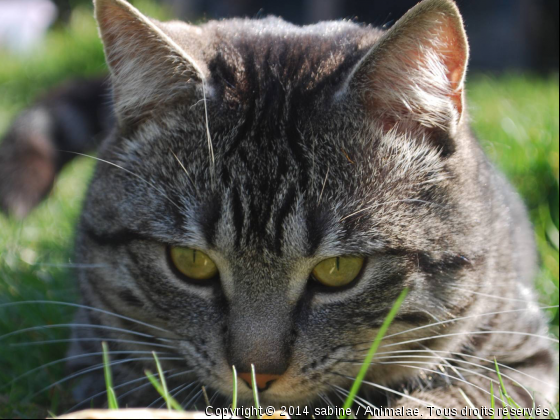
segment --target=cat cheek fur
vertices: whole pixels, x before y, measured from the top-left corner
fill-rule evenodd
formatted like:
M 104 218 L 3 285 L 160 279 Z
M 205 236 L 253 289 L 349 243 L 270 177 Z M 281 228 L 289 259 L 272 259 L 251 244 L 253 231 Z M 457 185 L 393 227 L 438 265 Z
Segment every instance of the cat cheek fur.
M 96 13 L 111 73 L 117 125 L 100 152 L 101 163 L 96 170 L 82 214 L 77 251 L 79 263 L 105 265 L 101 270 L 83 270 L 79 272 L 84 304 L 113 311 L 164 329 L 165 333 L 112 317 L 80 311 L 78 321 L 157 335 L 145 341 L 171 340 L 174 357 L 162 358 L 165 370 L 190 371 L 169 386 L 196 381 L 219 391 L 226 400 L 231 392 L 231 363 L 246 372 L 254 362 L 258 372 L 282 375 L 260 398 L 263 403 L 317 402 L 321 393 L 331 393 L 333 385 L 347 385 L 396 296 L 406 285 L 411 291 L 383 346 L 384 352 L 427 349 L 425 362 L 432 368 L 441 354 L 453 361 L 459 352 L 490 360 L 499 353 L 510 366 L 526 363 L 524 372 L 555 382 L 550 373 L 550 351 L 544 339 L 484 333 L 489 330 L 511 330 L 540 335 L 545 325 L 538 310 L 526 312 L 521 320 L 498 312 L 531 307 L 534 300 L 515 301 L 531 282 L 535 263 L 530 227 L 520 200 L 487 161 L 468 129 L 462 89 L 469 51 L 457 7 L 449 0 L 424 0 L 386 32 L 348 22 L 327 22 L 301 28 L 276 19 L 211 21 L 197 28 L 181 23 L 161 23 L 149 19 L 122 0 L 96 0 Z M 463 406 L 456 382 L 431 379 L 412 367 L 378 362 L 369 370 L 368 379 L 403 390 L 437 406 L 443 391 L 450 405 Z M 169 267 L 164 251 L 167 245 L 201 248 L 217 263 L 221 279 L 206 287 L 181 282 Z M 368 259 L 363 275 L 353 286 L 334 293 L 311 287 L 309 274 L 317 262 L 336 255 L 361 255 Z M 151 361 L 115 366 L 116 378 L 135 378 Z M 84 400 L 96 389 L 95 378 L 83 382 L 75 395 Z M 141 405 L 150 400 L 147 389 L 129 395 L 128 405 Z M 469 386 L 464 389 L 477 406 L 488 403 Z M 74 343 L 71 354 L 88 352 L 86 341 Z M 241 382 L 240 399 L 251 401 L 251 390 Z M 532 382 L 545 402 L 551 389 Z M 119 339 L 135 337 L 116 329 L 107 335 Z M 87 358 L 72 363 L 74 371 L 93 362 Z M 93 332 L 76 328 L 75 338 L 89 338 Z M 490 283 L 499 300 L 482 296 Z M 460 317 L 465 320 L 418 329 L 423 326 Z M 114 343 L 114 348 L 124 351 L 143 347 Z M 394 406 L 408 402 L 392 394 L 389 398 Z

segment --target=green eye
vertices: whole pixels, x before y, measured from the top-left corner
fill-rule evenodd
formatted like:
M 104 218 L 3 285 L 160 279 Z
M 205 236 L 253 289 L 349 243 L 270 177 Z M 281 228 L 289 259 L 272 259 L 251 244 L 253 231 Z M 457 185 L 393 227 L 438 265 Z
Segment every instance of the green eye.
M 183 274 L 188 277 L 195 280 L 207 280 L 217 276 L 218 270 L 215 264 L 210 258 L 210 257 L 201 251 L 189 248 L 172 247 L 170 251 L 171 260 L 176 268 Z
M 325 286 L 334 287 L 341 287 L 346 285 L 353 281 L 359 274 L 363 266 L 364 259 L 360 257 L 335 257 L 323 261 L 315 267 L 312 273 L 314 278 Z

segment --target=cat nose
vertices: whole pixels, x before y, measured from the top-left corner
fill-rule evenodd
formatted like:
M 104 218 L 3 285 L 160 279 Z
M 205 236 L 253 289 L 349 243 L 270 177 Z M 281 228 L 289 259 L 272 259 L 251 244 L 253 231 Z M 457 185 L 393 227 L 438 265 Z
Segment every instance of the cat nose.
M 255 376 L 257 387 L 260 391 L 266 391 L 274 381 L 278 379 L 282 375 L 268 374 L 256 374 Z M 251 373 L 239 373 L 238 376 L 250 387 L 248 388 L 252 388 L 252 377 Z

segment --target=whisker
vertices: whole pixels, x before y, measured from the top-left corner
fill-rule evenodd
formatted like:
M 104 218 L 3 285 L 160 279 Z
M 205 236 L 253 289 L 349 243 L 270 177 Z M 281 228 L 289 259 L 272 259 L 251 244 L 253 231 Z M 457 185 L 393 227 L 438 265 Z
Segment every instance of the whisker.
M 194 396 L 194 397 L 185 404 L 182 403 L 181 405 L 186 409 L 192 404 L 196 407 L 196 403 L 200 397 L 201 397 L 203 392 L 201 388 Z
M 73 406 L 73 407 L 66 411 L 66 414 L 75 412 L 79 407 L 86 403 L 106 394 L 107 394 L 107 390 L 105 390 L 87 398 L 83 400 L 79 403 Z M 117 390 L 124 387 L 138 382 L 142 382 L 149 381 L 149 377 L 140 377 L 115 386 L 112 389 Z M 177 369 L 173 369 L 162 372 L 165 374 L 175 371 Z M 155 373 L 154 376 L 159 376 L 159 373 Z
M 198 380 L 192 383 L 195 385 L 194 387 L 187 395 L 183 400 L 181 404 L 182 407 L 186 409 L 185 402 L 193 395 L 195 395 L 196 398 L 197 390 L 199 385 L 200 387 L 201 383 L 202 382 L 198 381 Z M 198 392 L 202 392 L 202 390 L 199 390 Z
M 90 368 L 86 369 L 68 376 L 44 388 L 30 397 L 31 400 L 37 396 L 57 386 L 70 380 L 75 378 L 104 368 L 105 366 L 104 364 L 100 364 Z M 152 361 L 154 357 L 148 357 L 144 358 L 134 358 L 123 360 L 119 360 L 108 363 L 110 367 L 121 364 L 128 363 L 136 361 Z M 160 361 L 184 361 L 184 358 L 159 358 Z
M 489 395 L 493 394 L 485 389 L 466 380 L 461 379 L 457 377 L 449 375 L 443 372 L 431 369 L 414 366 L 403 364 L 399 362 L 383 362 L 378 364 L 391 365 L 396 365 L 413 369 L 429 372 L 450 378 L 456 381 L 462 382 L 479 390 Z M 495 384 L 499 384 L 499 381 L 493 379 L 485 375 L 467 369 L 457 368 L 459 369 L 467 371 L 474 375 L 479 376 L 490 381 Z M 402 363 L 408 363 L 425 364 L 432 365 L 427 362 L 410 361 L 406 361 Z M 506 405 L 507 403 L 500 398 L 496 397 L 497 400 Z M 529 394 L 532 400 L 532 395 L 524 388 L 525 391 Z
M 399 353 L 422 353 L 426 352 L 435 353 L 441 353 L 470 358 L 483 361 L 489 363 L 490 365 L 494 365 L 495 361 L 477 356 L 462 353 L 458 352 L 453 352 L 441 350 L 435 350 L 429 349 L 427 350 L 400 350 L 388 352 L 380 352 L 376 353 L 376 358 L 380 355 L 393 355 Z M 497 365 L 501 368 L 510 370 L 515 373 L 523 375 L 526 377 L 537 381 L 548 386 L 553 387 L 558 389 L 560 387 L 558 385 L 549 383 L 527 373 L 504 364 L 498 362 Z M 466 363 L 467 362 L 460 359 L 456 359 L 446 358 L 456 362 Z M 483 366 L 484 365 L 478 364 L 473 365 Z M 358 363 L 360 361 L 355 361 Z
M 30 375 L 36 372 L 57 364 L 88 357 L 102 356 L 104 352 L 97 352 L 93 353 L 89 353 L 71 356 L 60 359 L 46 363 L 38 367 L 26 372 L 12 380 L 8 383 L 0 387 L 0 391 L 1 390 Z M 128 354 L 151 354 L 150 351 L 111 351 L 107 353 L 111 355 Z M 163 353 L 166 354 L 171 354 L 169 353 Z
M 464 380 L 465 379 L 461 373 L 456 369 L 456 367 L 451 364 L 449 360 L 454 361 L 454 359 L 450 358 L 449 359 L 442 356 L 434 352 L 430 352 L 440 360 L 459 377 Z M 425 346 L 421 346 L 425 349 L 429 351 L 429 349 Z
M 444 334 L 433 336 L 414 339 L 395 343 L 387 344 L 380 346 L 380 348 L 384 348 L 396 346 L 405 344 L 416 343 L 437 338 L 458 336 L 465 335 L 474 335 L 497 334 L 510 334 L 545 339 L 552 342 L 558 343 L 560 341 L 554 338 L 538 334 L 514 331 L 467 331 L 469 332 L 464 332 Z
M 18 343 L 10 344 L 9 347 L 20 347 L 37 345 L 52 344 L 61 343 L 84 342 L 95 342 L 99 341 L 104 342 L 111 342 L 127 344 L 145 345 L 145 346 L 161 348 L 175 350 L 176 347 L 167 345 L 147 342 L 140 341 L 126 340 L 107 338 L 72 338 L 68 339 L 59 339 L 39 341 Z
M 146 377 L 141 378 L 144 379 L 144 378 L 149 381 L 147 383 L 128 391 L 125 393 L 117 397 L 117 401 L 120 401 L 126 397 L 134 392 L 136 392 L 141 389 L 148 387 L 152 385 L 148 378 Z M 194 372 L 193 368 L 192 370 L 188 370 L 173 374 L 166 378 L 168 379 L 168 380 L 176 377 Z M 159 376 L 159 374 L 155 373 L 154 376 Z M 158 360 L 162 360 L 161 358 Z
M 394 200 L 388 201 L 381 203 L 377 203 L 354 212 L 340 219 L 340 223 L 341 222 L 351 217 L 366 211 L 375 209 L 375 208 L 383 206 L 389 204 L 394 204 L 402 202 L 414 202 L 434 205 L 438 207 L 444 207 L 439 204 L 423 200 L 417 199 L 401 199 L 399 200 Z
M 58 151 L 85 157 L 90 158 L 97 161 L 108 164 L 114 167 L 118 168 L 135 177 L 145 183 L 159 193 L 167 200 L 178 209 L 181 210 L 181 207 L 172 200 L 169 197 L 164 191 L 159 188 L 154 184 L 145 179 L 139 175 L 121 166 L 109 161 L 93 156 L 78 152 L 69 151 L 65 150 L 60 150 Z
M 215 161 L 213 148 L 211 135 L 209 127 L 208 109 L 207 105 L 206 88 L 206 82 L 204 79 L 202 83 L 204 105 L 205 121 L 206 130 L 208 146 L 210 158 L 210 162 L 211 166 L 210 168 L 211 180 L 212 187 L 214 187 L 215 181 Z
M 373 408 L 377 409 L 378 407 L 366 400 L 358 395 L 357 396 L 356 394 L 355 399 L 361 401 L 365 404 Z M 347 397 L 350 393 L 350 392 L 338 386 L 334 385 L 334 387 L 338 389 L 338 391 L 342 393 L 342 395 L 343 395 Z M 360 406 L 365 409 L 366 407 L 362 405 Z M 345 400 L 345 398 L 343 401 L 344 404 Z
M 110 266 L 107 264 L 89 264 L 69 263 L 40 263 L 36 264 L 32 264 L 39 267 L 67 268 L 77 268 L 81 269 L 92 268 L 106 268 Z
M 399 332 L 387 335 L 382 339 L 385 339 L 419 330 L 455 322 L 485 316 L 489 316 L 501 314 L 514 313 L 527 311 L 535 309 L 533 308 L 524 308 L 522 309 L 516 309 L 512 310 L 500 311 L 485 313 L 450 319 L 429 324 Z M 558 308 L 558 304 L 554 306 L 548 306 L 540 307 L 537 309 L 541 310 L 554 308 Z
M 194 182 L 189 173 L 183 164 L 177 156 L 172 150 L 170 150 L 173 155 L 183 170 L 187 176 L 192 185 L 193 189 L 193 190 L 197 195 L 198 193 L 198 191 Z
M 175 398 L 179 395 L 187 390 L 192 387 L 194 387 L 194 389 L 196 389 L 196 385 L 198 385 L 201 383 L 198 381 L 194 381 L 183 389 L 176 393 L 173 397 Z
M 336 406 L 328 397 L 328 396 L 322 393 L 319 393 L 318 396 L 326 405 L 326 406 L 334 409 Z M 330 386 L 331 388 L 333 387 L 331 386 Z
M 318 199 L 318 203 L 316 204 L 320 204 L 324 191 L 329 173 L 330 169 L 330 166 L 328 166 L 327 169 L 324 181 L 323 182 L 321 191 Z
M 65 306 L 89 310 L 93 312 L 103 313 L 103 314 L 111 316 L 127 321 L 163 332 L 172 334 L 172 332 L 168 330 L 131 318 L 105 310 L 84 305 L 68 302 L 51 301 L 41 300 L 35 300 L 33 301 L 27 301 L 15 302 L 0 304 L 0 309 L 2 308 L 23 305 L 37 304 Z M 0 341 L 2 338 L 0 336 Z
M 463 288 L 456 286 L 452 285 L 454 286 L 449 286 L 450 288 L 464 292 L 481 296 L 488 297 L 499 300 L 507 301 L 533 304 L 534 302 L 533 300 L 529 299 L 525 300 L 523 299 L 511 298 L 495 295 L 479 292 Z
M 37 331 L 48 329 L 67 328 L 86 328 L 107 330 L 117 332 L 126 333 L 146 338 L 156 339 L 159 341 L 169 342 L 173 342 L 173 340 L 161 338 L 147 334 L 142 333 L 120 328 L 100 325 L 92 324 L 54 324 L 52 325 L 47 325 L 32 327 L 27 328 L 16 331 L 0 336 L 0 341 L 4 340 L 4 339 L 28 332 Z
M 338 387 L 339 389 L 336 388 L 336 386 L 331 386 L 335 389 L 335 393 L 340 400 L 343 406 L 344 405 L 346 401 L 346 397 L 351 394 L 342 388 Z M 353 402 L 358 405 L 365 410 L 366 410 L 366 406 L 361 402 L 361 398 L 360 398 L 356 395 Z
M 496 370 L 489 367 L 474 363 L 455 359 L 451 358 L 441 358 L 448 361 L 452 361 L 466 364 L 472 366 L 494 373 L 496 373 Z M 501 372 L 500 376 L 509 380 L 515 383 L 526 392 L 531 396 L 532 394 L 518 381 L 510 376 L 505 374 Z M 454 366 L 454 368 L 467 372 L 478 375 L 475 371 L 457 366 Z M 405 357 L 412 358 L 429 358 L 432 356 L 426 356 L 408 355 Z M 403 361 L 404 363 L 432 364 L 428 362 L 414 361 Z M 403 357 L 401 356 L 386 356 L 378 359 L 389 359 Z M 490 378 L 486 376 L 482 376 L 485 378 L 491 380 L 495 383 L 499 383 L 497 381 Z M 376 362 L 380 364 L 385 364 L 380 362 Z
M 213 404 L 219 395 L 219 393 L 217 390 L 210 399 L 210 405 L 214 405 Z
M 429 406 L 433 406 L 434 408 L 443 409 L 439 406 L 430 402 L 427 402 L 398 391 L 392 389 L 379 384 L 364 380 L 362 383 L 385 391 L 408 399 L 417 403 L 421 404 L 426 407 Z M 350 380 L 356 380 L 353 377 L 334 372 L 333 373 Z
M 374 361 L 372 364 L 383 365 L 395 365 L 417 369 L 421 368 L 406 365 L 405 363 L 420 364 L 425 365 L 434 366 L 434 362 L 428 362 L 412 360 L 397 360 L 399 361 L 387 362 Z M 487 391 L 469 382 L 460 373 L 455 372 L 459 377 L 454 377 L 442 372 L 424 368 L 421 369 L 442 375 L 464 383 L 470 384 L 475 387 L 489 394 Z M 448 365 L 455 370 L 459 370 L 481 377 L 499 385 L 499 381 L 474 370 L 465 368 L 458 366 L 454 366 Z M 494 369 L 475 363 L 449 358 L 441 358 L 450 361 L 471 365 L 484 370 L 494 373 L 497 373 Z M 532 394 L 523 384 L 508 375 L 501 373 L 501 376 L 511 381 L 524 390 L 534 402 Z M 378 357 L 375 359 L 388 359 L 408 357 L 409 358 L 433 358 L 432 356 L 398 355 L 389 356 Z M 349 362 L 358 365 L 363 364 L 357 361 L 355 362 Z
M 182 389 L 188 385 L 182 384 L 169 391 L 168 394 L 174 397 L 176 391 Z M 159 403 L 160 401 L 164 400 L 164 396 L 159 396 L 159 397 L 147 406 L 147 408 L 151 408 L 155 406 L 155 404 Z M 163 404 L 163 405 L 158 408 L 163 408 L 166 404 L 165 400 Z M 165 378 L 162 379 L 165 380 Z

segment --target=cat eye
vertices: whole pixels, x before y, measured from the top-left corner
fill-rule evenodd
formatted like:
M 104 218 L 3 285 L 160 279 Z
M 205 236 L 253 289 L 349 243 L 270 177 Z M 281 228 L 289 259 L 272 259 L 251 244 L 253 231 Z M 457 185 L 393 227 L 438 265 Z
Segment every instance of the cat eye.
M 217 267 L 210 257 L 201 251 L 192 248 L 172 247 L 170 249 L 170 257 L 173 264 L 180 273 L 191 279 L 199 281 L 208 280 L 214 278 L 218 273 Z
M 344 257 L 336 257 L 327 259 L 318 264 L 313 270 L 312 274 L 313 278 L 322 284 L 329 287 L 341 287 L 347 285 L 357 278 L 361 271 L 364 263 L 364 259 L 360 257 L 342 256 Z

